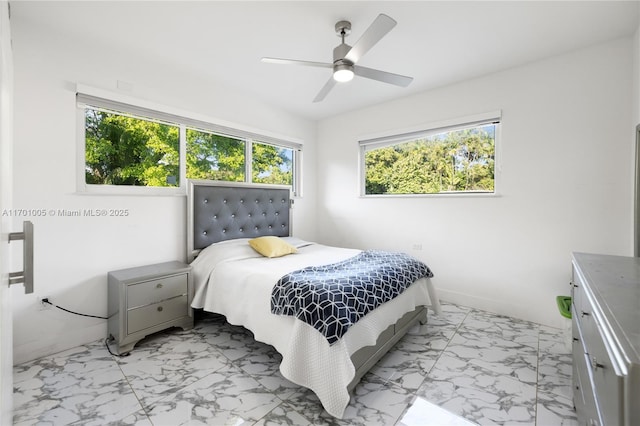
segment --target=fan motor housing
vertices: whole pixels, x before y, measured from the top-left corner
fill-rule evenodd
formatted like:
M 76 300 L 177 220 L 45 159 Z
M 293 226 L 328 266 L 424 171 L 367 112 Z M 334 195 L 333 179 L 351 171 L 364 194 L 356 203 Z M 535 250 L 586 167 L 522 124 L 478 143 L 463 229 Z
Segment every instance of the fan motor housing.
M 340 61 L 353 66 L 353 62 L 344 59 L 347 54 L 350 50 L 351 48 L 352 47 L 344 43 L 341 44 L 334 48 L 333 53 L 333 60 L 334 64 Z

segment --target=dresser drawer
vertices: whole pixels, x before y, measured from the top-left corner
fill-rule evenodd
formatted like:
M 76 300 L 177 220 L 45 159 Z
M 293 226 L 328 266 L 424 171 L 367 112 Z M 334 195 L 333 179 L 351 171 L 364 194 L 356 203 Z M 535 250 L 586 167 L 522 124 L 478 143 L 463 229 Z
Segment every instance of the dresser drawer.
M 580 418 L 588 419 L 587 424 L 596 426 L 600 424 L 596 401 L 592 384 L 588 372 L 588 367 L 586 364 L 586 356 L 582 349 L 582 345 L 578 342 L 574 342 L 573 383 L 574 381 L 574 403 L 576 412 Z M 576 350 L 578 346 L 580 349 Z
M 186 273 L 185 274 L 175 275 L 129 285 L 127 289 L 127 308 L 131 309 L 158 302 L 178 296 L 186 295 L 188 291 L 188 277 Z
M 584 304 L 584 287 L 583 280 L 579 272 L 573 267 L 573 279 L 571 293 L 572 299 L 572 303 L 577 313 L 579 314 L 582 312 Z
M 578 417 L 585 420 L 585 424 L 591 426 L 599 426 L 601 423 L 592 381 L 592 377 L 588 363 L 588 356 L 584 345 L 582 325 L 574 307 L 572 314 L 572 329 L 573 383 L 574 387 L 573 398 L 574 404 Z
M 582 318 L 581 323 L 586 343 L 586 360 L 592 379 L 598 404 L 603 422 L 608 425 L 612 425 L 623 424 L 623 400 L 624 384 L 623 377 L 617 374 L 610 355 L 606 348 L 602 332 L 595 318 L 591 314 Z
M 189 308 L 187 294 L 161 302 L 129 310 L 127 313 L 127 332 L 130 334 L 182 317 L 187 316 Z
M 585 379 L 581 374 L 586 371 L 584 364 L 584 351 L 577 327 L 574 314 L 573 319 L 572 338 L 572 353 L 573 361 L 572 365 L 573 398 L 574 405 L 577 412 L 583 412 L 587 404 L 585 400 L 585 392 L 591 389 L 590 383 L 583 383 Z

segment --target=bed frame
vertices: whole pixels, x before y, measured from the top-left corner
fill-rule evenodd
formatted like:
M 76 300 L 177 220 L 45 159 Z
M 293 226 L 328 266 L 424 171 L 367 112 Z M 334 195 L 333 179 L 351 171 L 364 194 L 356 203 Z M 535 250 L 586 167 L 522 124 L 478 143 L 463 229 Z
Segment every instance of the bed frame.
M 286 186 L 191 180 L 188 185 L 187 210 L 187 257 L 190 263 L 201 250 L 214 243 L 237 238 L 252 238 L 269 235 L 282 237 L 291 236 L 291 207 L 292 203 L 290 187 Z M 397 323 L 390 326 L 379 335 L 376 345 L 362 348 L 351 356 L 356 371 L 354 379 L 347 387 L 351 393 L 361 379 L 415 323 L 427 324 L 427 307 L 421 306 L 403 316 Z

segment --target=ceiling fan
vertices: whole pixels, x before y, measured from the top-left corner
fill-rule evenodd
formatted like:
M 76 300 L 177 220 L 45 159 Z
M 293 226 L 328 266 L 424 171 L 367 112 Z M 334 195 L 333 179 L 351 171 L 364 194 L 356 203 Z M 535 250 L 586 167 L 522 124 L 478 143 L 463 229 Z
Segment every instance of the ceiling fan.
M 351 22 L 342 20 L 335 24 L 335 31 L 342 41 L 333 51 L 333 63 L 327 63 L 287 59 L 263 57 L 262 62 L 268 63 L 301 65 L 333 69 L 333 74 L 314 99 L 313 102 L 319 102 L 324 99 L 337 82 L 346 82 L 351 80 L 355 75 L 403 87 L 408 86 L 414 78 L 356 65 L 360 58 L 378 42 L 397 24 L 395 20 L 384 14 L 379 14 L 370 26 L 353 46 L 345 44 L 345 37 L 351 33 Z

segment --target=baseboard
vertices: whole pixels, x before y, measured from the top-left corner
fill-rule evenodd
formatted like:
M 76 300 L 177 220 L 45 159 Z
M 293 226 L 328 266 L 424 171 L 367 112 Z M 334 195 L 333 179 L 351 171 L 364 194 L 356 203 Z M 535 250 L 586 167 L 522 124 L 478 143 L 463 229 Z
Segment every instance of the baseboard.
M 437 291 L 441 301 L 449 302 L 458 305 L 469 307 L 515 318 L 554 328 L 563 328 L 564 324 L 563 317 L 558 313 L 555 304 L 555 300 L 550 301 L 550 305 L 540 309 L 533 309 L 529 306 L 520 305 L 499 300 L 491 299 L 438 288 Z
M 438 287 L 436 290 L 441 300 L 463 306 L 469 307 L 524 320 L 555 328 L 563 328 L 564 322 L 560 315 L 552 315 L 557 310 L 555 306 L 537 310 L 532 315 L 530 306 L 523 306 L 498 300 L 490 299 L 444 289 Z M 22 344 L 14 347 L 13 361 L 15 365 L 41 358 L 98 340 L 107 336 L 107 326 L 105 322 L 73 332 Z
M 66 350 L 102 339 L 106 338 L 107 332 L 107 326 L 105 322 L 93 326 L 77 330 L 72 333 L 56 335 L 46 339 L 42 339 L 14 346 L 13 351 L 13 360 L 15 365 L 52 355 Z

